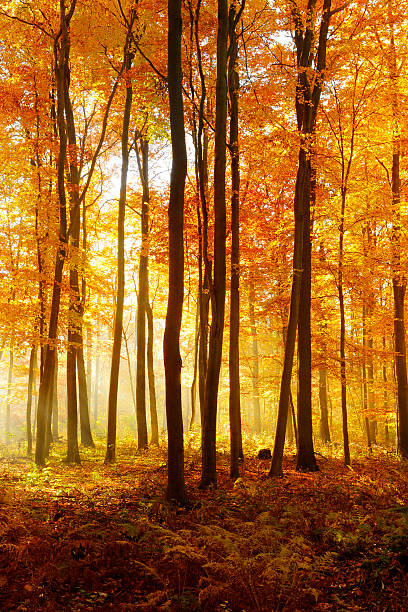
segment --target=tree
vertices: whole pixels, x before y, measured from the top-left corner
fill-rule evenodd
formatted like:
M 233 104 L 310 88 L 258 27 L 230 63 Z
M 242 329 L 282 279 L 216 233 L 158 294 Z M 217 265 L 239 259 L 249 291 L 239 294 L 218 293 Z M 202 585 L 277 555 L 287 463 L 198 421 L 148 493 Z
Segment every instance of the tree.
M 168 301 L 163 345 L 166 388 L 166 410 L 168 434 L 168 474 L 167 497 L 180 503 L 185 503 L 183 428 L 181 398 L 181 373 L 180 338 L 184 285 L 184 250 L 183 239 L 184 193 L 187 168 L 187 159 L 185 139 L 182 87 L 181 43 L 182 29 L 181 0 L 168 0 L 168 78 L 172 156 L 172 164 L 168 213 L 169 247 L 169 284 Z
M 214 164 L 214 266 L 213 281 L 210 288 L 212 321 L 210 329 L 209 352 L 205 391 L 202 431 L 202 472 L 200 484 L 200 488 L 206 488 L 211 485 L 216 486 L 217 482 L 216 465 L 216 431 L 218 391 L 223 339 L 225 306 L 226 274 L 226 211 L 225 188 L 226 146 L 227 90 L 227 51 L 228 29 L 228 4 L 226 0 L 218 0 L 217 64 L 216 97 L 216 116 L 214 153 L 215 157 Z
M 239 285 L 239 267 L 240 263 L 239 250 L 239 208 L 240 186 L 239 153 L 239 98 L 239 76 L 237 66 L 238 46 L 236 29 L 245 5 L 245 0 L 243 0 L 238 11 L 234 0 L 231 4 L 229 12 L 229 37 L 230 41 L 228 69 L 228 85 L 230 101 L 230 141 L 231 163 L 231 234 L 232 238 L 231 253 L 231 285 L 229 362 L 230 384 L 229 407 L 231 457 L 230 470 L 230 477 L 239 478 L 239 460 L 241 457 L 242 445 L 240 396 L 239 355 L 239 310 L 240 306 Z
M 132 30 L 136 17 L 136 11 L 131 9 L 129 17 L 124 17 L 127 31 L 123 54 L 122 66 L 125 71 L 126 84 L 125 105 L 123 116 L 121 140 L 121 149 L 122 159 L 120 193 L 118 208 L 118 230 L 117 253 L 118 283 L 117 287 L 116 306 L 110 376 L 108 406 L 108 418 L 107 445 L 105 459 L 105 463 L 113 463 L 116 458 L 117 401 L 121 347 L 123 328 L 123 311 L 125 288 L 125 253 L 124 249 L 125 237 L 125 217 L 127 182 L 129 159 L 129 128 L 132 104 L 133 88 L 129 72 L 131 68 L 134 55 L 132 34 Z
M 72 2 L 69 12 L 66 13 L 64 0 L 60 0 L 60 29 L 54 40 L 54 65 L 57 94 L 57 110 L 56 117 L 59 141 L 59 149 L 57 163 L 57 185 L 60 213 L 59 243 L 56 257 L 50 318 L 48 330 L 48 344 L 44 362 L 43 375 L 40 382 L 37 413 L 37 428 L 35 458 L 37 465 L 41 466 L 45 464 L 47 417 L 55 365 L 56 342 L 61 292 L 61 283 L 67 248 L 67 220 L 66 213 L 67 205 L 65 187 L 65 167 L 67 151 L 67 139 L 64 114 L 65 110 L 65 90 L 69 83 L 66 79 L 69 75 L 69 26 L 76 7 L 76 0 Z M 79 455 L 76 448 L 73 448 L 74 459 L 79 460 Z
M 296 58 L 298 73 L 296 85 L 296 112 L 300 141 L 294 205 L 295 215 L 295 229 L 293 263 L 293 275 L 289 318 L 286 337 L 284 363 L 281 383 L 275 443 L 269 476 L 279 476 L 282 472 L 282 462 L 290 393 L 290 385 L 302 287 L 303 251 L 304 235 L 310 241 L 310 195 L 311 173 L 311 155 L 316 117 L 322 89 L 326 64 L 326 48 L 331 12 L 331 0 L 324 0 L 320 27 L 315 69 L 312 74 L 309 69 L 313 61 L 314 24 L 316 0 L 308 0 L 305 27 L 298 4 L 293 0 L 292 13 L 295 25 Z M 299 359 L 305 359 L 304 364 L 305 371 L 299 377 L 306 386 L 305 395 L 299 393 L 303 412 L 301 418 L 302 424 L 311 423 L 311 404 L 309 376 L 311 376 L 309 352 L 310 342 L 310 318 L 309 279 L 306 278 L 303 291 L 305 312 L 302 333 L 303 351 L 299 348 Z M 310 445 L 311 439 L 310 425 L 304 436 L 304 446 L 301 451 L 300 442 L 301 434 L 299 430 L 299 448 L 298 467 L 315 469 L 315 463 L 313 449 Z M 303 273 L 309 277 L 311 273 L 309 266 Z M 305 454 L 305 461 L 300 453 Z
M 404 459 L 408 459 L 408 383 L 406 353 L 404 306 L 407 281 L 401 263 L 401 235 L 402 231 L 400 214 L 401 200 L 400 159 L 401 151 L 401 112 L 399 98 L 399 84 L 395 40 L 395 20 L 393 0 L 387 0 L 387 12 L 389 31 L 389 39 L 388 60 L 390 95 L 392 111 L 392 166 L 391 181 L 392 203 L 392 282 L 394 303 L 395 366 L 397 382 L 398 414 L 398 452 Z
M 138 440 L 138 448 L 142 449 L 148 447 L 148 440 L 146 418 L 146 317 L 149 298 L 148 263 L 149 241 L 149 204 L 150 200 L 149 189 L 148 159 L 149 155 L 149 143 L 146 135 L 141 134 L 135 142 L 139 172 L 143 190 L 141 212 L 141 225 L 142 241 L 139 262 L 139 280 L 137 322 L 137 361 L 136 384 L 136 409 Z

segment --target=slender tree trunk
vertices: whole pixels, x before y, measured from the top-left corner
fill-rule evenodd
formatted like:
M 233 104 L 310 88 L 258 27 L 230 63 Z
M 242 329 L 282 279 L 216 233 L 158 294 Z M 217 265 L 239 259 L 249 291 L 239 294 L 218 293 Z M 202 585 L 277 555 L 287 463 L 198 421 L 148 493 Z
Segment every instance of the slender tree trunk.
M 148 141 L 144 138 L 140 136 L 140 143 L 141 155 L 138 154 L 139 168 L 139 172 L 143 187 L 143 192 L 141 216 L 141 226 L 142 242 L 139 263 L 139 281 L 138 300 L 137 323 L 137 354 L 136 377 L 136 409 L 138 440 L 138 449 L 148 448 L 148 438 L 146 416 L 146 310 L 149 299 L 148 271 L 149 233 L 149 193 L 148 160 Z
M 32 436 L 31 417 L 32 411 L 33 389 L 33 384 L 35 375 L 35 371 L 34 367 L 35 363 L 35 358 L 37 347 L 33 345 L 30 352 L 29 370 L 28 385 L 27 400 L 26 417 L 26 426 L 27 448 L 27 453 L 30 457 L 32 453 Z
M 59 417 L 58 394 L 58 357 L 57 352 L 55 357 L 54 374 L 53 386 L 52 409 L 52 438 L 54 442 L 58 442 L 59 438 Z
M 155 382 L 153 346 L 154 340 L 153 313 L 150 303 L 148 301 L 146 305 L 146 310 L 148 330 L 147 351 L 147 368 L 148 374 L 149 396 L 150 413 L 151 423 L 151 444 L 159 446 L 159 435 Z
M 398 453 L 403 459 L 408 459 L 408 382 L 406 356 L 405 323 L 404 305 L 407 282 L 401 262 L 401 237 L 402 231 L 400 214 L 401 196 L 400 165 L 401 135 L 401 114 L 399 102 L 399 89 L 394 27 L 393 0 L 388 0 L 387 6 L 388 10 L 388 18 L 390 33 L 390 51 L 388 55 L 391 101 L 393 117 L 393 130 L 392 143 L 393 147 L 391 188 L 392 192 L 392 277 L 394 305 L 395 368 L 397 383 L 398 413 Z
M 53 440 L 52 424 L 53 408 L 53 403 L 55 391 L 55 369 L 57 361 L 58 356 L 58 352 L 56 348 L 55 355 L 55 359 L 53 365 L 52 380 L 50 384 L 49 394 L 47 401 L 47 415 L 46 434 L 45 457 L 49 458 L 50 451 Z M 46 351 L 48 351 L 48 347 L 46 347 Z
M 226 146 L 227 90 L 227 50 L 228 28 L 228 0 L 218 0 L 217 66 L 216 93 L 215 157 L 214 174 L 214 213 L 215 217 L 214 232 L 214 278 L 211 290 L 211 308 L 212 316 L 210 332 L 209 353 L 205 392 L 202 437 L 202 472 L 200 488 L 206 488 L 211 485 L 216 486 L 217 482 L 216 465 L 216 433 L 218 389 L 221 364 L 225 306 L 226 276 L 226 211 L 225 188 Z
M 292 445 L 295 440 L 294 433 L 293 423 L 292 414 L 288 415 L 287 424 L 286 434 L 288 443 Z
M 40 384 L 37 411 L 37 427 L 35 461 L 37 465 L 41 466 L 45 465 L 47 413 L 49 395 L 52 384 L 56 349 L 55 344 L 57 333 L 63 270 L 66 256 L 67 236 L 66 202 L 65 185 L 65 166 L 67 147 L 67 139 L 65 129 L 64 110 L 65 68 L 69 58 L 68 26 L 64 0 L 60 0 L 60 24 L 61 34 L 55 46 L 55 71 L 57 90 L 57 121 L 59 140 L 59 150 L 57 162 L 57 184 L 60 212 L 59 244 L 56 257 L 53 288 L 48 336 L 48 347 L 44 361 L 43 373 Z M 75 4 L 73 1 L 69 15 L 72 19 Z
M 282 464 L 291 388 L 291 379 L 295 347 L 298 318 L 302 269 L 303 229 L 303 197 L 305 165 L 305 151 L 301 148 L 299 152 L 299 163 L 295 193 L 295 230 L 293 264 L 293 273 L 289 317 L 286 334 L 283 371 L 282 373 L 275 440 L 269 476 L 282 476 Z
M 370 436 L 372 444 L 377 444 L 376 436 L 377 430 L 377 422 L 375 416 L 374 388 L 374 372 L 373 349 L 373 338 L 371 334 L 368 340 L 368 348 L 370 352 L 368 356 L 367 376 L 368 378 L 368 404 L 370 420 Z
M 87 333 L 87 337 L 86 348 L 87 349 L 86 356 L 86 372 L 87 386 L 89 406 L 89 412 L 92 405 L 92 328 L 89 324 L 86 329 Z M 83 297 L 84 300 L 84 291 L 82 291 Z
M 282 464 L 287 420 L 289 405 L 291 379 L 298 321 L 303 265 L 304 211 L 305 194 L 310 193 L 310 172 L 308 168 L 316 119 L 324 78 L 326 63 L 326 46 L 331 13 L 331 0 L 324 0 L 319 32 L 317 53 L 313 50 L 314 34 L 314 15 L 316 0 L 308 0 L 307 17 L 305 24 L 296 4 L 291 12 L 295 23 L 295 40 L 297 55 L 298 76 L 295 102 L 300 142 L 298 168 L 294 199 L 295 227 L 292 287 L 287 335 L 285 346 L 284 363 L 281 383 L 275 444 L 269 476 L 278 476 L 282 475 Z M 315 59 L 316 78 L 309 82 L 312 60 Z
M 293 400 L 293 395 L 291 391 L 290 394 L 290 415 L 287 420 L 291 420 L 293 431 L 294 433 L 297 452 L 298 452 L 299 446 L 299 438 L 297 422 L 295 408 Z
M 252 400 L 254 420 L 254 429 L 257 434 L 261 433 L 260 399 L 259 395 L 259 357 L 257 331 L 255 313 L 255 288 L 252 276 L 252 274 L 249 280 L 249 317 L 252 342 Z
M 172 166 L 170 184 L 170 195 L 168 212 L 169 228 L 169 289 L 163 349 L 166 387 L 166 412 L 168 435 L 168 475 L 167 498 L 185 504 L 183 425 L 181 391 L 181 370 L 180 339 L 184 286 L 184 253 L 183 232 L 184 210 L 184 194 L 187 166 L 182 88 L 181 44 L 182 28 L 181 0 L 168 0 L 168 78 L 172 155 Z
M 95 375 L 94 384 L 93 407 L 93 425 L 96 432 L 97 427 L 98 415 L 99 390 L 100 374 L 100 357 L 99 353 L 100 347 L 100 338 L 99 323 L 97 322 L 96 342 L 95 347 L 96 356 L 95 363 Z
M 134 385 L 131 361 L 128 343 L 127 336 L 125 332 L 125 330 L 123 330 L 123 339 L 125 343 L 126 356 L 127 360 L 129 379 L 134 410 L 135 410 L 135 416 L 136 414 L 136 397 Z
M 367 378 L 367 369 L 366 365 L 367 355 L 367 342 L 366 319 L 366 307 L 364 302 L 363 305 L 362 321 L 363 343 L 363 360 L 362 364 L 363 394 L 363 415 L 367 439 L 367 444 L 368 450 L 371 454 L 372 450 L 371 434 L 368 408 L 368 401 Z
M 36 436 L 37 414 L 38 402 L 37 383 L 36 385 L 37 375 L 37 353 L 35 353 L 34 360 L 34 370 L 33 387 L 34 413 L 34 417 L 32 427 L 32 437 L 34 443 Z
M 345 345 L 345 336 L 346 332 L 345 319 L 344 296 L 343 287 L 343 268 L 344 246 L 344 231 L 345 215 L 346 191 L 342 187 L 341 202 L 341 216 L 339 232 L 339 250 L 338 273 L 338 291 L 340 311 L 340 368 L 341 390 L 341 400 L 342 422 L 343 438 L 344 462 L 346 466 L 350 465 L 350 456 L 348 426 L 347 403 L 347 389 L 346 368 Z
M 327 381 L 327 371 L 326 367 L 322 367 L 319 371 L 319 392 L 320 414 L 320 436 L 323 443 L 328 444 L 331 442 L 328 413 Z
M 382 337 L 384 355 L 383 360 L 382 373 L 384 386 L 383 389 L 383 411 L 386 416 L 385 419 L 385 438 L 387 445 L 390 441 L 389 428 L 389 418 L 388 411 L 389 407 L 388 402 L 388 377 L 387 372 L 386 349 L 386 340 L 385 335 Z
M 230 461 L 230 478 L 239 478 L 239 462 L 242 445 L 241 420 L 240 392 L 239 354 L 240 304 L 239 282 L 240 278 L 239 207 L 240 188 L 239 125 L 239 76 L 237 68 L 238 45 L 236 33 L 237 15 L 235 2 L 232 2 L 229 13 L 229 33 L 230 41 L 228 71 L 228 85 L 230 101 L 230 141 L 231 163 L 231 235 L 232 239 L 231 250 L 231 286 L 229 364 L 229 405 L 230 439 L 231 456 Z M 259 392 L 258 394 L 258 409 L 259 407 Z M 242 2 L 242 11 L 245 6 Z
M 197 302 L 196 322 L 195 329 L 194 357 L 193 375 L 193 379 L 190 392 L 191 394 L 191 417 L 189 425 L 189 430 L 193 427 L 196 421 L 196 400 L 197 390 L 198 368 L 198 357 L 200 337 L 200 295 L 198 295 Z
M 8 374 L 7 389 L 6 412 L 6 444 L 10 444 L 11 436 L 11 400 L 13 377 L 14 351 L 12 341 L 9 351 L 9 363 Z
M 42 376 L 44 363 L 44 345 L 46 326 L 46 288 L 44 274 L 44 267 L 42 238 L 40 234 L 40 212 L 43 194 L 42 181 L 40 147 L 40 126 L 41 118 L 39 108 L 39 98 L 37 86 L 37 80 L 34 75 L 34 80 L 35 100 L 34 105 L 36 121 L 35 157 L 33 164 L 37 170 L 37 195 L 35 209 L 35 227 L 36 247 L 38 274 L 38 304 L 39 308 L 38 319 L 38 325 L 40 349 L 40 380 Z M 56 136 L 55 113 L 55 103 L 53 95 L 51 95 L 51 115 L 54 126 L 54 136 Z M 51 196 L 52 186 L 48 195 Z M 50 162 L 50 167 L 52 164 L 52 156 Z
M 116 459 L 117 401 L 119 377 L 121 347 L 123 328 L 123 313 L 125 286 L 125 216 L 127 181 L 129 158 L 129 129 L 133 92 L 132 84 L 128 82 L 126 88 L 125 106 L 123 117 L 121 143 L 122 160 L 120 194 L 118 208 L 118 242 L 117 246 L 118 280 L 114 329 L 109 388 L 108 405 L 107 444 L 105 458 L 105 463 L 113 463 Z M 130 50 L 131 37 L 128 30 L 124 51 L 124 62 L 127 72 L 132 67 L 133 56 Z
M 201 90 L 198 118 L 198 129 L 196 141 L 196 162 L 199 199 L 197 206 L 198 236 L 199 295 L 200 321 L 198 367 L 199 379 L 200 419 L 202 428 L 203 420 L 208 359 L 208 330 L 210 290 L 212 270 L 208 254 L 208 220 L 207 203 L 209 198 L 208 193 L 208 130 L 204 125 L 204 110 L 206 99 L 206 86 L 201 54 L 201 49 L 199 37 L 199 20 L 201 5 L 201 0 L 197 4 L 194 19 L 194 31 L 198 68 L 200 78 Z
M 311 253 L 312 249 L 311 236 L 312 223 L 311 218 L 311 196 L 314 200 L 315 193 L 312 189 L 312 176 L 311 159 L 314 147 L 312 143 L 312 148 L 306 161 L 306 178 L 303 196 L 303 209 L 304 213 L 303 226 L 303 242 L 302 265 L 303 270 L 301 283 L 298 328 L 298 352 L 299 356 L 298 387 L 298 425 L 299 447 L 297 455 L 297 463 L 296 470 L 301 471 L 317 471 L 318 467 L 316 461 L 313 444 L 312 409 L 311 333 Z
M 68 151 L 69 171 L 69 181 L 70 235 L 69 240 L 74 259 L 70 264 L 69 276 L 70 290 L 68 317 L 67 375 L 67 440 L 68 446 L 66 459 L 68 463 L 79 463 L 78 432 L 77 363 L 78 348 L 82 346 L 82 320 L 80 299 L 78 267 L 75 256 L 79 253 L 80 236 L 80 202 L 79 185 L 80 181 L 77 154 L 77 142 L 74 116 L 69 88 L 70 78 L 69 64 L 65 63 L 65 77 L 64 100 L 67 134 L 69 147 Z M 83 381 L 81 376 L 81 385 Z
M 319 393 L 320 419 L 319 428 L 321 441 L 325 444 L 330 444 L 331 440 L 330 429 L 329 425 L 327 379 L 327 367 L 326 360 L 327 346 L 325 342 L 323 342 L 322 351 L 321 351 L 323 362 L 319 369 Z M 326 260 L 326 256 L 323 241 L 320 245 L 319 254 L 319 259 L 322 264 L 324 264 Z M 320 321 L 319 326 L 321 334 L 326 336 L 327 332 L 327 323 L 324 321 Z
M 83 350 L 83 346 L 79 345 L 76 350 L 78 375 L 79 406 L 80 412 L 80 420 L 81 444 L 86 447 L 93 447 L 95 446 L 92 435 L 91 430 L 89 408 L 86 377 L 85 364 Z

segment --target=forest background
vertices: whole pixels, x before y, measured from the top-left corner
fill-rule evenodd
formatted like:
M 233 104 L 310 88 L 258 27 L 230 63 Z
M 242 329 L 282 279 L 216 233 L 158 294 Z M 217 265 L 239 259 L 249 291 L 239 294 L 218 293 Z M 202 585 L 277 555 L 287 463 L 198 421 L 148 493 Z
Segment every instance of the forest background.
M 343 444 L 346 464 L 350 464 L 350 450 L 382 443 L 408 456 L 408 416 L 404 316 L 406 252 L 406 13 L 404 3 L 352 2 L 341 5 L 290 2 L 280 5 L 254 0 L 248 3 L 185 2 L 182 7 L 181 70 L 188 163 L 184 202 L 184 302 L 180 341 L 182 366 L 176 374 L 175 408 L 167 408 L 162 348 L 169 286 L 167 216 L 169 195 L 170 131 L 176 120 L 167 103 L 173 79 L 167 54 L 167 9 L 162 2 L 84 3 L 6 2 L 0 10 L 2 31 L 1 56 L 1 262 L 3 430 L 2 453 L 15 441 L 31 448 L 36 437 L 36 462 L 42 466 L 53 437 L 56 442 L 68 426 L 68 461 L 79 462 L 77 415 L 78 409 L 82 444 L 93 446 L 93 435 L 104 436 L 109 411 L 107 462 L 115 458 L 116 408 L 120 435 L 136 432 L 140 450 L 175 421 L 179 447 L 181 415 L 185 430 L 203 424 L 203 487 L 215 483 L 215 425 L 220 436 L 236 435 L 235 460 L 242 454 L 241 431 L 258 434 L 259 445 L 269 445 L 276 428 L 285 431 L 288 410 L 288 440 L 297 444 L 299 469 L 315 470 L 312 429 L 323 443 Z M 300 376 L 285 393 L 285 373 L 292 358 Z M 224 278 L 239 282 L 239 317 L 233 299 L 237 284 L 222 298 Z M 296 354 L 291 324 L 299 311 L 299 346 Z M 271 469 L 281 472 L 283 444 Z M 299 209 L 299 183 L 309 184 Z M 239 325 L 239 344 L 232 338 L 233 321 Z M 301 276 L 310 282 L 309 306 Z M 310 310 L 311 332 L 301 319 Z M 238 383 L 228 385 L 235 364 Z M 300 309 L 293 296 L 298 282 Z M 236 220 L 240 218 L 238 254 Z M 308 169 L 301 180 L 302 162 Z M 306 263 L 308 244 L 312 263 Z M 174 497 L 185 495 L 176 487 Z
M 160 610 L 405 610 L 407 605 L 408 488 L 408 389 L 405 338 L 407 246 L 407 7 L 405 1 L 257 0 L 94 0 L 6 0 L 0 6 L 0 388 L 0 608 L 7 610 L 71 609 Z

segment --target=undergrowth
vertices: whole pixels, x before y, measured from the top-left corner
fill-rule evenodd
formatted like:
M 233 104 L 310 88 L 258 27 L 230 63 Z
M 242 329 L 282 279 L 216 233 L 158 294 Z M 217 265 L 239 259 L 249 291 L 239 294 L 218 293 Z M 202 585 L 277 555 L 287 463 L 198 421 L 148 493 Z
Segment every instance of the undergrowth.
M 103 466 L 103 444 L 95 450 L 82 450 L 82 466 L 68 466 L 63 463 L 63 448 L 57 445 L 47 468 L 39 470 L 23 455 L 0 460 L 0 610 L 73 610 L 201 611 L 390 610 L 408 610 L 408 471 L 406 465 L 385 454 L 355 461 L 351 469 L 344 468 L 341 460 L 328 456 L 327 449 L 321 452 L 319 473 L 297 474 L 292 456 L 286 458 L 284 479 L 268 479 L 268 462 L 256 459 L 256 447 L 248 447 L 242 477 L 234 483 L 228 478 L 228 447 L 221 442 L 218 460 L 219 488 L 205 492 L 197 490 L 200 477 L 200 455 L 193 434 L 186 442 L 186 479 L 190 505 L 183 509 L 165 502 L 166 454 L 164 446 L 137 453 L 134 441 L 119 446 L 117 464 Z

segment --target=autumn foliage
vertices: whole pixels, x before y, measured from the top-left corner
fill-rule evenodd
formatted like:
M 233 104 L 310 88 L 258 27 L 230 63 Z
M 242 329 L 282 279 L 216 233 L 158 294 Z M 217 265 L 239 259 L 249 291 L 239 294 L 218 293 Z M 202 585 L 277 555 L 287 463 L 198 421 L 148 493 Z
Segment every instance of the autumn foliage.
M 407 114 L 407 3 L 390 0 L 167 0 L 4 0 L 0 10 L 0 608 L 7 610 L 70 609 L 159 610 L 402 610 L 407 607 L 406 474 L 408 454 L 408 384 L 406 342 L 408 131 Z

